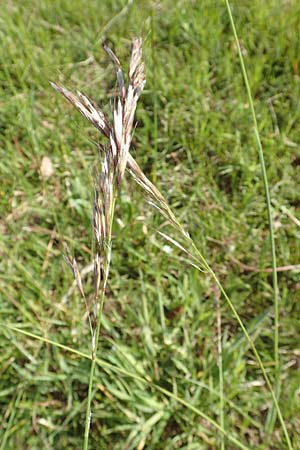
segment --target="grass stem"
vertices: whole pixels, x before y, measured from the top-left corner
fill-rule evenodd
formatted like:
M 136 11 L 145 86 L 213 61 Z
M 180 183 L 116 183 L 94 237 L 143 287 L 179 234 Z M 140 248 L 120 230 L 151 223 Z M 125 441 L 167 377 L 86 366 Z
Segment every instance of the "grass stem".
M 270 193 L 266 168 L 261 140 L 259 131 L 257 121 L 250 85 L 238 36 L 230 5 L 229 0 L 225 0 L 226 5 L 233 33 L 238 52 L 242 74 L 243 76 L 248 98 L 253 124 L 256 143 L 257 145 L 266 199 L 269 230 L 271 252 L 272 264 L 272 277 L 274 300 L 274 357 L 275 367 L 274 371 L 275 379 L 275 392 L 278 399 L 280 390 L 280 372 L 279 349 L 279 298 L 277 274 L 276 252 L 271 203 Z M 268 421 L 269 425 L 269 432 L 271 432 L 276 420 L 276 411 L 273 407 L 270 411 L 270 417 Z
M 222 340 L 222 324 L 220 304 L 220 296 L 219 291 L 216 294 L 215 302 L 216 306 L 217 324 L 217 333 L 218 355 L 218 360 L 219 380 L 219 384 L 220 406 L 220 424 L 222 428 L 225 428 L 224 413 L 224 386 L 223 367 L 223 363 Z M 222 434 L 221 439 L 221 450 L 225 450 L 224 436 Z
M 83 450 L 88 450 L 89 434 L 90 430 L 91 418 L 92 415 L 91 408 L 92 395 L 94 378 L 96 362 L 98 346 L 103 313 L 103 309 L 105 298 L 106 285 L 107 285 L 110 262 L 110 256 L 106 262 L 107 266 L 104 270 L 105 274 L 105 278 L 103 281 L 103 286 L 101 292 L 98 315 L 96 329 L 95 334 L 92 339 L 91 365 L 90 370 L 89 382 L 88 391 L 86 413 L 85 422 L 84 441 Z M 109 225 L 108 236 L 108 243 L 107 241 L 108 252 L 111 253 L 111 243 L 112 229 L 115 206 L 116 198 L 116 193 L 113 198 L 112 204 L 112 208 L 111 221 Z M 96 304 L 98 299 L 96 298 Z
M 273 400 L 274 408 L 276 411 L 283 430 L 286 441 L 288 445 L 289 450 L 293 450 L 293 449 L 287 429 L 277 398 L 260 356 L 253 341 L 250 336 L 234 305 L 227 294 L 220 281 L 216 274 L 205 258 L 198 249 L 191 238 L 190 242 L 200 260 L 203 264 L 214 280 L 228 304 L 230 308 L 251 348 L 257 362 L 260 368 L 264 378 L 267 386 L 271 394 Z
M 97 324 L 94 338 L 94 342 L 92 342 L 91 363 L 89 381 L 87 401 L 85 422 L 84 443 L 83 450 L 88 450 L 88 445 L 90 428 L 92 412 L 91 414 L 91 403 L 92 399 L 93 383 L 95 371 L 97 350 L 98 349 L 100 332 L 102 319 L 103 308 L 105 297 L 105 292 L 106 291 L 102 290 L 100 301 L 100 308 L 99 308 Z

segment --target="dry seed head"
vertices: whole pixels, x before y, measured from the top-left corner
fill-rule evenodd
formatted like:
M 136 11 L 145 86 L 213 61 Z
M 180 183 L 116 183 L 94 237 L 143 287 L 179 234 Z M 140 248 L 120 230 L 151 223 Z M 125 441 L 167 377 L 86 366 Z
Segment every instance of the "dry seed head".
M 51 82 L 51 85 L 79 110 L 82 115 L 110 141 L 107 146 L 97 144 L 103 156 L 100 175 L 95 182 L 95 188 L 93 214 L 92 222 L 96 244 L 96 255 L 94 259 L 95 296 L 94 309 L 96 316 L 96 305 L 100 287 L 104 290 L 107 282 L 111 256 L 111 232 L 113 217 L 114 203 L 117 191 L 122 181 L 129 157 L 131 162 L 132 170 L 142 186 L 155 196 L 159 198 L 159 193 L 156 189 L 143 174 L 129 153 L 132 136 L 133 123 L 138 99 L 145 84 L 144 67 L 142 60 L 142 42 L 141 38 L 135 38 L 132 43 L 128 77 L 129 84 L 126 90 L 122 68 L 119 60 L 112 50 L 104 46 L 106 51 L 113 61 L 117 68 L 117 78 L 119 89 L 119 96 L 113 107 L 113 125 L 111 126 L 105 115 L 93 101 L 79 91 L 77 96 L 63 87 Z M 71 266 L 81 292 L 83 293 L 82 285 L 77 265 L 68 257 L 68 262 Z
M 108 136 L 110 128 L 111 128 L 108 120 L 105 115 L 93 101 L 83 94 L 81 92 L 77 91 L 79 97 L 82 102 L 82 103 L 90 113 L 92 118 L 95 122 L 96 123 L 98 123 L 101 128 L 104 135 Z
M 113 109 L 113 126 L 111 126 L 107 118 L 97 105 L 82 93 L 78 93 L 79 98 L 63 87 L 51 82 L 51 85 L 79 110 L 83 116 L 97 128 L 109 141 L 109 147 L 98 143 L 98 148 L 104 156 L 102 164 L 102 172 L 95 186 L 95 194 L 93 216 L 93 226 L 97 247 L 101 253 L 102 263 L 97 250 L 94 262 L 95 294 L 95 300 L 97 300 L 101 281 L 103 291 L 107 283 L 111 254 L 111 231 L 115 188 L 120 186 L 126 166 L 135 180 L 149 195 L 151 199 L 150 203 L 183 235 L 190 240 L 188 233 L 182 227 L 169 207 L 164 197 L 145 175 L 129 152 L 132 136 L 133 123 L 138 99 L 145 85 L 144 65 L 142 61 L 142 38 L 136 38 L 132 41 L 131 54 L 128 75 L 129 85 L 126 91 L 122 68 L 119 60 L 112 50 L 105 46 L 104 48 L 113 61 L 117 68 L 117 78 L 119 89 L 119 98 Z M 80 275 L 75 261 L 68 256 L 66 260 L 72 269 L 81 293 L 83 293 Z M 94 315 L 96 316 L 97 306 L 95 301 L 94 306 Z
M 105 242 L 110 239 L 110 233 L 113 210 L 114 186 L 114 157 L 111 152 L 113 151 L 109 148 L 104 155 L 102 166 L 101 174 L 95 182 L 94 202 L 93 213 L 93 226 L 96 242 L 99 248 L 103 248 Z
M 124 83 L 124 79 L 120 61 L 111 49 L 104 45 L 104 48 L 117 67 L 117 76 L 119 87 L 119 98 L 116 105 L 113 110 L 113 127 L 110 125 L 108 120 L 102 111 L 86 96 L 79 92 L 78 94 L 79 98 L 65 88 L 56 84 L 51 82 L 51 85 L 79 110 L 83 116 L 87 118 L 101 133 L 109 139 L 110 145 L 108 152 L 114 163 L 115 177 L 118 187 L 122 180 L 126 166 L 132 137 L 132 132 L 134 117 L 139 96 L 145 84 L 144 70 L 144 66 L 142 62 L 142 42 L 141 38 L 135 38 L 132 42 L 130 63 L 129 66 L 129 86 L 127 92 Z
M 125 142 L 122 146 L 121 152 L 120 153 L 120 157 L 119 161 L 118 168 L 116 175 L 117 186 L 119 187 L 123 178 L 127 163 L 129 153 L 130 141 L 129 142 Z
M 133 157 L 129 154 L 128 156 L 127 165 L 130 172 L 134 178 L 137 183 L 140 184 L 143 189 L 147 191 L 148 194 L 152 197 L 154 201 L 156 201 L 160 203 L 165 203 L 166 201 L 162 194 L 160 192 L 155 186 L 146 176 L 142 170 L 140 168 L 138 164 Z

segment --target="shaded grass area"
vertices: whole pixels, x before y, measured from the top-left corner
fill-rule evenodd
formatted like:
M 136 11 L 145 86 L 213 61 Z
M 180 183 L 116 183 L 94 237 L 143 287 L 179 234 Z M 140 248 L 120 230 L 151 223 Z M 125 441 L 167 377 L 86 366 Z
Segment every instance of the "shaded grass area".
M 222 280 L 258 348 L 269 373 L 273 376 L 273 320 L 271 274 L 261 271 L 271 266 L 265 198 L 252 130 L 250 113 L 228 17 L 223 3 L 183 1 L 176 5 L 172 3 L 71 1 L 46 2 L 9 2 L 2 8 L 0 25 L 2 58 L 0 118 L 1 140 L 1 271 L 1 320 L 88 353 L 91 345 L 81 297 L 76 291 L 67 296 L 73 279 L 61 256 L 63 239 L 72 247 L 82 267 L 91 262 L 92 235 L 91 230 L 92 173 L 98 162 L 92 141 L 99 139 L 93 130 L 51 90 L 49 79 L 80 89 L 105 106 L 114 95 L 113 69 L 99 43 L 105 36 L 125 61 L 132 35 L 143 34 L 148 83 L 139 107 L 133 154 L 150 178 L 156 182 Z M 168 231 L 128 177 L 116 210 L 112 267 L 99 356 L 117 366 L 148 377 L 219 421 L 217 330 L 215 304 L 216 290 L 210 279 L 185 265 L 184 257 L 161 241 L 155 230 Z M 299 39 L 300 8 L 297 1 L 233 2 L 233 10 L 253 92 L 264 149 L 274 208 L 275 233 L 279 266 L 299 264 L 299 226 L 295 221 L 299 207 Z M 89 361 L 4 328 L 0 334 L 1 358 L 0 402 L 3 419 L 0 431 L 2 449 L 80 448 L 82 444 Z M 208 449 L 220 448 L 220 437 L 209 424 L 175 401 L 133 379 L 98 366 L 91 433 L 91 448 Z M 253 356 L 225 304 L 220 303 L 222 312 L 225 428 L 252 449 L 285 449 L 279 423 L 268 438 L 263 429 L 271 400 Z M 299 272 L 287 271 L 278 274 L 281 297 L 280 337 L 281 379 L 281 407 L 295 449 L 299 440 Z M 55 173 L 48 179 L 42 178 L 40 169 L 43 156 L 50 157 Z

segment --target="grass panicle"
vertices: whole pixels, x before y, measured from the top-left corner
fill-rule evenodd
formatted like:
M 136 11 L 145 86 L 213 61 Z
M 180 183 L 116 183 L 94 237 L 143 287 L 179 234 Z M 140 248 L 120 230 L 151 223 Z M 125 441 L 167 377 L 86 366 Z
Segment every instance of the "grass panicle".
M 108 280 L 111 257 L 112 232 L 115 204 L 127 164 L 131 140 L 135 113 L 139 97 L 145 85 L 144 66 L 142 60 L 142 42 L 140 38 L 136 38 L 132 42 L 131 54 L 128 77 L 128 87 L 126 88 L 122 69 L 118 58 L 111 49 L 105 46 L 106 51 L 117 67 L 117 80 L 119 88 L 119 94 L 113 106 L 111 125 L 105 114 L 85 95 L 78 91 L 78 97 L 64 87 L 52 82 L 51 85 L 79 110 L 82 115 L 109 141 L 103 145 L 98 145 L 102 152 L 101 171 L 95 182 L 92 225 L 95 239 L 94 270 L 94 295 L 91 312 L 88 307 L 90 325 L 92 329 L 91 364 L 87 402 L 84 441 L 84 450 L 88 449 L 89 436 L 91 420 L 91 410 L 92 394 L 97 354 L 106 288 Z M 75 258 L 68 256 L 67 261 L 71 267 L 80 292 L 85 301 L 88 308 L 80 275 Z M 93 314 L 93 320 L 90 319 Z

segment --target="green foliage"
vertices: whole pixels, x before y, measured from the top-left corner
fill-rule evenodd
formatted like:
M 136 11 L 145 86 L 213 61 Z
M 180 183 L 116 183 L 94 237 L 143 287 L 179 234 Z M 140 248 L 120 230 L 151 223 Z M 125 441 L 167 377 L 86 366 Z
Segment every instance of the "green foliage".
M 79 89 L 103 105 L 108 104 L 114 93 L 114 69 L 99 44 L 105 36 L 125 61 L 132 36 L 143 34 L 147 82 L 138 110 L 138 123 L 134 139 L 134 156 L 150 178 L 155 181 L 218 274 L 256 344 L 271 378 L 274 364 L 271 274 L 262 270 L 271 266 L 266 207 L 248 102 L 225 4 L 221 1 L 108 2 L 70 0 L 36 2 L 6 1 L 0 12 L 0 47 L 2 56 L 0 118 L 1 177 L 0 198 L 0 303 L 1 321 L 89 354 L 90 337 L 81 296 L 72 287 L 72 275 L 62 258 L 63 240 L 73 249 L 82 268 L 91 262 L 92 236 L 91 226 L 92 174 L 99 164 L 93 141 L 100 139 L 94 130 L 50 88 L 49 80 L 61 82 L 71 89 Z M 186 265 L 184 255 L 157 236 L 156 230 L 171 233 L 127 176 L 117 206 L 113 237 L 113 255 L 108 295 L 105 307 L 99 357 L 114 366 L 152 381 L 219 422 L 220 411 L 215 290 L 212 280 Z M 252 90 L 264 150 L 273 204 L 278 266 L 299 264 L 299 224 L 294 220 L 299 208 L 299 28 L 300 6 L 297 1 L 233 2 L 233 10 Z M 90 361 L 75 354 L 1 326 L 0 405 L 2 415 L 0 449 L 81 449 L 84 427 L 86 395 Z M 90 449 L 212 449 L 220 447 L 220 436 L 206 420 L 151 385 L 98 364 L 96 376 L 90 444 Z M 221 302 L 225 414 L 225 429 L 250 449 L 286 449 L 279 422 L 270 437 L 263 432 L 271 398 L 252 353 L 225 303 Z M 298 272 L 290 270 L 278 273 L 281 302 L 280 328 L 281 388 L 280 404 L 295 450 L 299 440 L 299 304 Z M 46 155 L 52 162 L 53 174 L 48 178 L 42 177 L 41 164 Z M 87 291 L 92 289 L 91 273 L 87 277 Z M 225 438 L 225 448 L 237 448 Z

